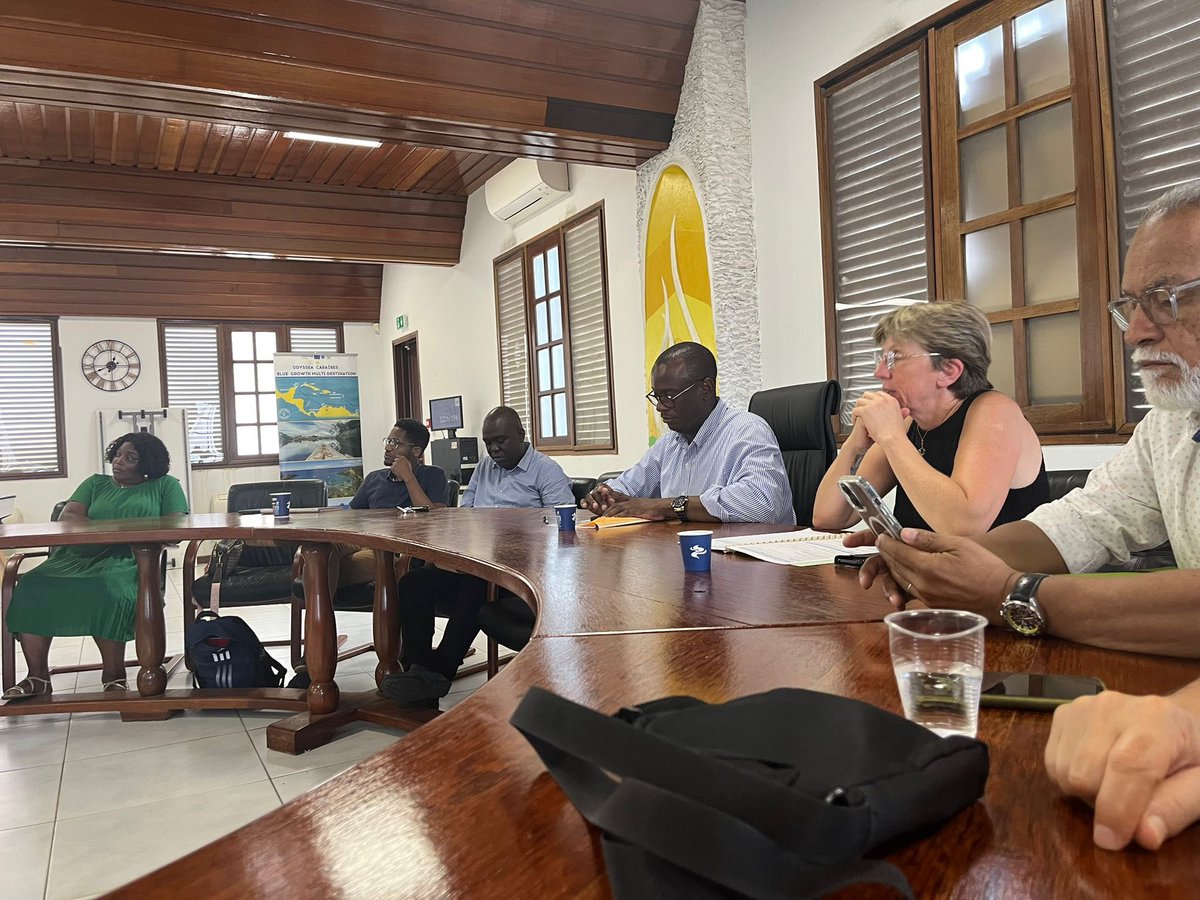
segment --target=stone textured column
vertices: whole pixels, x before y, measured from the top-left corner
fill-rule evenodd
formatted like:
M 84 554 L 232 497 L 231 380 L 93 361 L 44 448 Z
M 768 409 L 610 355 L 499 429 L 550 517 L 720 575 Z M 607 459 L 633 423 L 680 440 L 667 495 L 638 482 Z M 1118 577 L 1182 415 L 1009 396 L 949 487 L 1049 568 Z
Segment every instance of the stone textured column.
M 751 173 L 750 115 L 746 75 L 745 38 L 745 4 L 736 0 L 702 0 L 670 147 L 638 168 L 637 194 L 640 237 L 639 254 L 644 254 L 644 237 L 650 201 L 660 173 L 668 164 L 680 165 L 693 181 L 703 210 L 707 238 L 720 375 L 720 394 L 733 407 L 745 409 L 751 394 L 761 386 L 761 359 L 754 208 Z

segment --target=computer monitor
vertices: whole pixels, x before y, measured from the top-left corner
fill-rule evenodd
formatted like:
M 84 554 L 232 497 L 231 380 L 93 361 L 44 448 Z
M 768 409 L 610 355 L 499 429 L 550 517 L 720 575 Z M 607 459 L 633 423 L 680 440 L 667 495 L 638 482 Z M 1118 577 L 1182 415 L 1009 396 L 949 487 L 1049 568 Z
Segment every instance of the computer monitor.
M 430 413 L 430 430 L 445 430 L 452 439 L 455 435 L 456 430 L 464 427 L 462 407 L 462 396 L 455 396 L 431 400 L 429 405 Z

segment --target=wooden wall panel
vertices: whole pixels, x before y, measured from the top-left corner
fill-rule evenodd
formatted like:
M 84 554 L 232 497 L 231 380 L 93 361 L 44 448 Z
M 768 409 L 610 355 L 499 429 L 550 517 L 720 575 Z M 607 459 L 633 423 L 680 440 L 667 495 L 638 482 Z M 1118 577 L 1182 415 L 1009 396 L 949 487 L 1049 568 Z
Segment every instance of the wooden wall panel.
M 122 316 L 153 318 L 195 318 L 246 321 L 329 322 L 378 322 L 383 268 L 379 265 L 226 258 L 163 254 L 0 246 L 0 310 L 9 315 Z
M 452 265 L 458 262 L 466 204 L 463 197 L 392 193 L 191 175 L 186 176 L 53 163 L 34 165 L 0 164 L 0 240 L 33 240 L 53 245 L 169 250 L 224 250 L 385 262 L 410 262 Z

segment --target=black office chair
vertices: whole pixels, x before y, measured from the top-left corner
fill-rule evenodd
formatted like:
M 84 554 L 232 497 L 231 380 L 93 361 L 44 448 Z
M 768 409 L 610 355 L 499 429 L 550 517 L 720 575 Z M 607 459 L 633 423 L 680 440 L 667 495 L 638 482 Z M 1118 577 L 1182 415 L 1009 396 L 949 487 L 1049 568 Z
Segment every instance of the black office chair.
M 603 483 L 618 477 L 623 474 L 623 470 L 615 470 L 603 473 L 596 479 L 597 483 Z
M 806 527 L 811 525 L 814 500 L 819 483 L 836 456 L 837 450 L 831 419 L 837 412 L 842 397 L 839 382 L 831 381 L 789 386 L 756 392 L 750 399 L 749 410 L 766 420 L 776 435 L 792 492 L 797 524 Z
M 1053 502 L 1061 498 L 1076 488 L 1085 486 L 1090 470 L 1082 469 L 1047 471 L 1049 501 Z
M 460 497 L 460 491 L 461 487 L 460 482 L 454 479 L 448 479 L 447 484 L 447 504 L 448 508 L 455 508 L 459 507 Z
M 597 478 L 581 477 L 570 477 L 571 487 L 577 506 L 581 502 L 583 498 L 593 490 L 599 482 Z
M 0 689 L 6 690 L 15 685 L 16 644 L 15 637 L 6 626 L 6 619 L 13 591 L 20 576 L 20 568 L 26 560 L 49 557 L 57 548 L 51 550 L 18 552 L 9 557 L 5 563 L 2 580 L 0 580 L 0 658 Z M 60 674 L 102 670 L 101 663 L 50 666 L 50 677 Z M 164 548 L 160 558 L 160 590 L 165 593 L 167 573 L 167 552 Z M 182 655 L 177 654 L 164 660 L 168 679 L 182 661 Z M 58 501 L 52 509 L 50 521 L 58 521 L 68 501 Z M 139 666 L 138 660 L 126 659 L 125 668 Z
M 302 660 L 301 621 L 303 604 L 294 599 L 292 585 L 299 572 L 299 563 L 296 559 L 297 543 L 283 542 L 269 546 L 248 546 L 240 541 L 218 541 L 207 571 L 197 577 L 195 567 L 200 541 L 191 541 L 185 550 L 183 583 L 184 629 L 191 625 L 198 610 L 286 603 L 291 605 L 291 635 L 287 641 L 263 641 L 268 646 L 290 646 L 293 668 Z M 258 512 L 271 506 L 270 493 L 291 492 L 293 509 L 321 507 L 327 504 L 326 484 L 318 479 L 292 479 L 279 481 L 234 484 L 230 486 L 226 504 L 228 513 Z M 214 582 L 220 587 L 214 593 Z

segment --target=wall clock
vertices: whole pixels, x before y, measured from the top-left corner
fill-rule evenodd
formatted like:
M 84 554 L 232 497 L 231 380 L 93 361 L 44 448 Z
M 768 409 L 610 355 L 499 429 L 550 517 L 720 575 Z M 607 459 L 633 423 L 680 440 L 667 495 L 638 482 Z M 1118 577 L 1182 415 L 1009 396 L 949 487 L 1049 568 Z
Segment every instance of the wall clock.
M 92 385 L 104 391 L 121 391 L 134 384 L 140 375 L 141 363 L 137 353 L 130 345 L 118 340 L 102 340 L 94 343 L 84 351 L 81 362 L 83 374 Z

